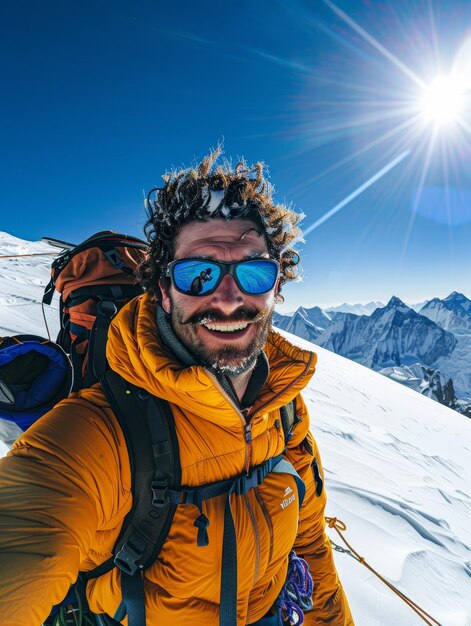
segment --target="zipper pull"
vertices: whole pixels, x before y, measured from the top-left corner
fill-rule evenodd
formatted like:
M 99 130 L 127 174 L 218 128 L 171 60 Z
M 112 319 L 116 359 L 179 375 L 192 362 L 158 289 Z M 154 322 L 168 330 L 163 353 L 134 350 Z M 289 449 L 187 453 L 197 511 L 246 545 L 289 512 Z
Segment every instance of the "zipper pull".
M 245 471 L 247 475 L 250 469 L 252 452 L 252 440 L 251 425 L 251 421 L 245 425 L 244 430 L 245 434 L 245 438 L 247 445 L 247 455 Z
M 250 444 L 252 441 L 251 426 L 251 422 L 247 423 L 249 424 L 246 424 L 244 429 L 245 431 L 245 439 L 248 444 Z

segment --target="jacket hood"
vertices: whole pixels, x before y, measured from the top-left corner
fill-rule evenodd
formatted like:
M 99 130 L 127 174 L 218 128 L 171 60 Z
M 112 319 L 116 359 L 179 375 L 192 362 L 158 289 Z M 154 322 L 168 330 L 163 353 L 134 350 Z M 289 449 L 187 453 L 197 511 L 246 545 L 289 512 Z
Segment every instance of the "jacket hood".
M 228 408 L 228 404 L 234 407 L 229 397 L 220 386 L 215 375 L 209 369 L 197 364 L 188 364 L 192 360 L 181 356 L 190 354 L 184 349 L 178 356 L 178 351 L 169 347 L 169 341 L 164 342 L 158 329 L 157 316 L 157 304 L 148 293 L 130 301 L 113 320 L 109 329 L 107 345 L 107 358 L 111 368 L 132 384 L 145 389 L 150 393 L 178 405 L 183 409 L 208 415 L 208 411 L 217 413 Z M 276 332 L 271 331 L 264 349 L 269 365 L 269 375 L 250 413 L 267 408 L 274 409 L 289 402 L 307 385 L 315 370 L 316 354 L 293 345 Z M 172 343 L 179 342 L 175 336 Z

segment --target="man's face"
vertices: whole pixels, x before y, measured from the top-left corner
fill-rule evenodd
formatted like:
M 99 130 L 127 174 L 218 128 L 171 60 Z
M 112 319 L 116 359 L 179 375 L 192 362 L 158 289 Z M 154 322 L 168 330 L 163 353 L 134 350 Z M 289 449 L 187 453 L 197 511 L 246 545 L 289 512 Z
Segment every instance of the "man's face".
M 225 275 L 214 293 L 197 297 L 181 293 L 172 286 L 167 290 L 162 286 L 162 306 L 170 316 L 174 331 L 182 343 L 190 350 L 200 363 L 220 373 L 236 375 L 249 370 L 253 367 L 266 341 L 272 318 L 279 281 L 271 291 L 258 296 L 246 295 L 239 288 L 231 275 Z M 249 220 L 233 220 L 213 219 L 204 222 L 192 221 L 180 228 L 174 243 L 174 258 L 202 257 L 223 262 L 232 262 L 257 257 L 269 258 L 265 236 L 259 234 L 254 223 Z

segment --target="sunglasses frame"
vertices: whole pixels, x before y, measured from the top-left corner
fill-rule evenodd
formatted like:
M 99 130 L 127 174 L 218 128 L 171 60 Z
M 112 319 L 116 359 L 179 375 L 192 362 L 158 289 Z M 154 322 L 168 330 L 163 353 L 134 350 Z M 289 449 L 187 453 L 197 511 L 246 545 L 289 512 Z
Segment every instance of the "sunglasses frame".
M 232 262 L 224 262 L 206 257 L 186 257 L 175 259 L 167 265 L 166 274 L 174 288 L 179 292 L 185 295 L 189 295 L 193 297 L 203 297 L 213 294 L 217 289 L 221 283 L 225 275 L 231 275 L 240 291 L 246 295 L 251 296 L 258 296 L 270 292 L 275 286 L 279 278 L 280 272 L 280 265 L 275 259 L 263 257 L 254 257 Z M 174 266 L 184 261 L 199 261 L 205 263 L 214 264 L 221 268 L 221 273 L 218 279 L 212 288 L 208 292 L 197 294 L 193 294 L 183 290 L 178 287 L 174 278 Z M 250 293 L 243 288 L 236 274 L 236 268 L 240 265 L 255 261 L 264 261 L 277 266 L 277 272 L 272 287 L 263 292 L 255 293 Z

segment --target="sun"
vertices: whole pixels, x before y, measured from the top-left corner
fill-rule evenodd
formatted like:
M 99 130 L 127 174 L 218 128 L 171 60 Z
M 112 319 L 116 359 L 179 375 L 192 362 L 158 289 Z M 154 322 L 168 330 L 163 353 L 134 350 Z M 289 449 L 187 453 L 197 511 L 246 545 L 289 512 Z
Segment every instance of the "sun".
M 419 105 L 421 117 L 425 122 L 432 123 L 439 127 L 447 126 L 458 121 L 464 102 L 464 96 L 461 81 L 456 77 L 452 75 L 438 75 L 424 90 Z

